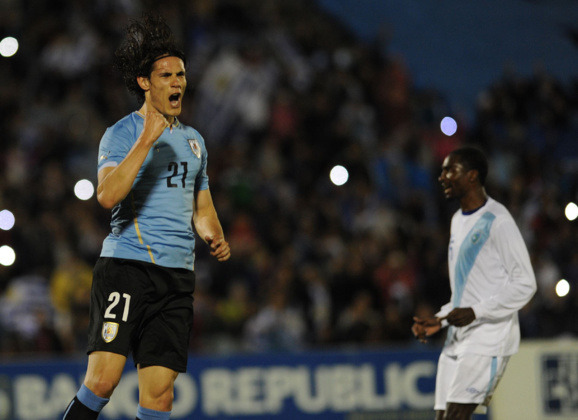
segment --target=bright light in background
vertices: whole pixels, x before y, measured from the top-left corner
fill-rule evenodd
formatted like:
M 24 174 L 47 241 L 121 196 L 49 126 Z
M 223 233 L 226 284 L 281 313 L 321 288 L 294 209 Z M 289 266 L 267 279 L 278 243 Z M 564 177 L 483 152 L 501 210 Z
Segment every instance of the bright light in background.
M 445 135 L 450 136 L 451 136 L 456 133 L 457 129 L 457 123 L 453 118 L 449 117 L 444 117 L 441 122 L 440 125 L 441 130 Z
M 569 293 L 570 289 L 570 285 L 568 281 L 564 279 L 560 279 L 557 284 L 555 289 L 557 296 L 562 297 L 566 296 Z
M 84 179 L 77 182 L 74 188 L 74 192 L 77 198 L 82 200 L 86 200 L 90 199 L 93 195 L 95 190 L 93 184 L 88 180 Z
M 15 223 L 15 218 L 12 212 L 8 210 L 4 210 L 0 211 L 0 229 L 5 230 L 11 230 Z
M 5 266 L 11 266 L 14 262 L 16 258 L 16 255 L 13 249 L 9 246 L 5 245 L 0 247 L 0 264 L 4 265 Z
M 4 57 L 10 57 L 14 55 L 17 51 L 19 46 L 18 40 L 12 37 L 6 37 L 0 41 L 0 55 Z
M 565 209 L 565 215 L 567 219 L 571 221 L 575 220 L 578 216 L 578 205 L 572 202 L 568 203 Z
M 330 179 L 332 183 L 338 186 L 344 185 L 348 180 L 349 175 L 347 169 L 344 167 L 340 165 L 336 165 L 331 169 L 330 174 Z

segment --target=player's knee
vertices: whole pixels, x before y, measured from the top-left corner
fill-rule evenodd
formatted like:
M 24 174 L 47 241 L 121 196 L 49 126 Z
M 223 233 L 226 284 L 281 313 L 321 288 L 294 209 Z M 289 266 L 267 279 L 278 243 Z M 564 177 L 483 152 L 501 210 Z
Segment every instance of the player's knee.
M 174 393 L 172 392 L 166 392 L 157 400 L 157 404 L 159 408 L 160 411 L 171 411 L 172 409 L 173 402 L 174 398 Z
M 459 404 L 450 403 L 445 411 L 443 419 L 446 420 L 471 420 L 473 411 L 474 411 L 475 405 L 471 405 Z
M 119 381 L 101 376 L 99 377 L 85 377 L 85 385 L 96 395 L 103 398 L 110 398 Z
M 140 401 L 139 400 L 140 405 L 144 407 L 149 408 L 160 411 L 171 411 L 173 403 L 174 398 L 174 394 L 171 389 L 160 393 L 156 393 L 153 395 L 145 395 L 141 394 Z
M 454 412 L 446 411 L 444 416 L 443 419 L 444 420 L 471 420 L 471 417 L 464 417 L 464 413 L 458 412 Z

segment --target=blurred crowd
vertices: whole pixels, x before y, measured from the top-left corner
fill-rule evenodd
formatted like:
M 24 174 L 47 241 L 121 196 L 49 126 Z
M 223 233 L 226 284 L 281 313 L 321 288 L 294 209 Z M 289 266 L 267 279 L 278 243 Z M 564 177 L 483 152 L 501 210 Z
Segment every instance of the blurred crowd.
M 449 221 L 458 204 L 445 201 L 436 181 L 446 153 L 463 143 L 483 147 L 491 161 L 487 192 L 510 208 L 526 239 L 538 281 L 539 293 L 520 314 L 523 338 L 546 338 L 578 335 L 578 234 L 576 225 L 563 216 L 566 203 L 578 200 L 578 83 L 563 84 L 538 67 L 530 77 L 505 68 L 502 77 L 480 92 L 473 118 L 454 108 L 435 87 L 415 86 L 402 58 L 388 53 L 386 30 L 370 44 L 361 42 L 311 1 L 199 0 L 156 2 L 141 0 L 1 0 L 0 37 L 11 35 L 20 40 L 20 50 L 12 58 L 0 58 L 0 208 L 14 212 L 15 228 L 0 232 L 0 245 L 9 244 L 18 254 L 13 266 L 0 266 L 0 354 L 51 353 L 59 354 L 84 352 L 92 269 L 109 228 L 109 212 L 100 208 L 94 197 L 82 202 L 72 192 L 77 180 L 90 179 L 95 185 L 98 142 L 107 127 L 137 108 L 110 62 L 128 19 L 154 9 L 165 16 L 188 55 L 188 90 L 180 120 L 198 129 L 208 145 L 210 187 L 233 253 L 228 263 L 214 262 L 201 240 L 197 248 L 195 308 L 196 325 L 191 340 L 191 352 L 213 353 L 405 346 L 415 346 L 410 330 L 413 314 L 430 315 L 449 299 L 447 256 Z M 329 170 L 338 163 L 348 169 L 349 181 L 340 187 L 330 183 Z M 450 137 L 440 132 L 440 120 L 450 114 L 458 121 L 458 131 Z M 558 297 L 554 286 L 562 277 L 570 283 L 570 294 Z

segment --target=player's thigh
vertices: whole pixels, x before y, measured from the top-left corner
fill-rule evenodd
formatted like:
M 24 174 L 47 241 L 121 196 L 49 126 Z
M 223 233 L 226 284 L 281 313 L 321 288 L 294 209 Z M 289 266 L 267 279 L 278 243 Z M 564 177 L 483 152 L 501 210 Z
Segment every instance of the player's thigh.
M 151 317 L 143 325 L 140 336 L 139 341 L 134 343 L 134 349 L 133 354 L 135 362 L 142 367 L 151 366 L 162 366 L 181 373 L 186 371 L 190 339 L 194 321 L 193 298 L 195 279 L 194 272 L 186 270 L 177 270 L 161 269 L 155 274 L 155 278 L 163 284 L 171 285 L 168 289 L 172 291 L 158 300 L 159 306 Z
M 84 383 L 89 389 L 97 395 L 103 397 L 110 397 L 114 389 L 118 384 L 121 378 L 127 358 L 120 354 L 98 351 L 94 351 L 88 357 L 88 364 L 86 373 Z
M 194 320 L 193 299 L 191 295 L 181 295 L 170 300 L 160 313 L 149 321 L 142 331 L 139 343 L 135 343 L 134 356 L 135 361 L 142 367 L 149 366 L 162 366 L 178 372 L 186 371 L 190 339 Z
M 486 406 L 498 383 L 503 374 L 509 359 L 508 357 L 500 357 L 471 354 L 463 354 L 458 357 L 457 367 L 447 401 L 456 403 L 467 404 L 480 404 Z
M 178 372 L 162 366 L 153 366 L 141 367 L 139 364 L 138 369 L 139 393 L 139 402 L 143 407 L 164 410 L 171 408 L 174 392 L 174 383 L 178 375 Z
M 445 411 L 448 399 L 448 394 L 457 370 L 457 357 L 451 356 L 441 353 L 439 357 L 436 376 L 435 399 L 434 409 L 438 411 Z
M 476 408 L 478 404 L 469 404 L 451 403 L 450 401 L 447 405 L 444 415 L 443 420 L 471 420 L 473 413 Z
M 134 337 L 138 336 L 140 326 L 146 315 L 147 305 L 143 297 L 147 295 L 146 272 L 141 262 L 112 258 L 100 258 L 94 268 L 90 307 L 90 319 L 87 352 L 98 351 L 116 353 L 128 357 Z

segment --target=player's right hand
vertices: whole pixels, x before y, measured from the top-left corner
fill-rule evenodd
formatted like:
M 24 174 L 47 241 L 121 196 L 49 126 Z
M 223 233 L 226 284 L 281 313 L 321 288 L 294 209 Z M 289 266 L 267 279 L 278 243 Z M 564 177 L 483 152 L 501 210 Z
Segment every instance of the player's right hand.
M 145 140 L 152 145 L 161 135 L 166 128 L 170 125 L 166 118 L 160 113 L 156 111 L 147 111 L 145 115 L 142 135 Z
M 472 323 L 476 318 L 474 310 L 470 306 L 465 308 L 455 308 L 445 317 L 450 325 L 461 327 L 466 326 Z

